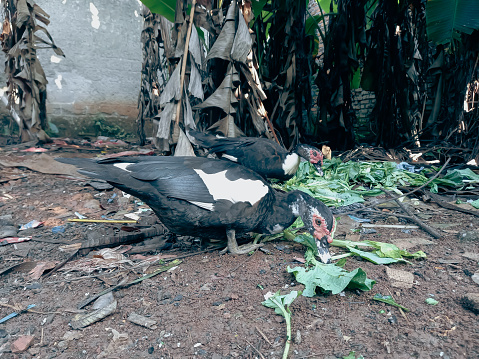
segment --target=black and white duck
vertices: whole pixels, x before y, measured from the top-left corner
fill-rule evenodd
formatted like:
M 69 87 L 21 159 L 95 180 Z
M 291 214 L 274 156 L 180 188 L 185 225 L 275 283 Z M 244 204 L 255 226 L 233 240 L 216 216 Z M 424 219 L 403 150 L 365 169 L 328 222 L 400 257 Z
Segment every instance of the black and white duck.
M 304 144 L 297 145 L 290 153 L 276 142 L 265 138 L 245 137 L 219 137 L 194 130 L 189 128 L 188 134 L 193 137 L 198 146 L 209 149 L 210 152 L 217 154 L 220 158 L 229 160 L 245 166 L 253 170 L 266 178 L 275 178 L 283 181 L 292 178 L 298 169 L 301 157 L 313 164 L 320 175 L 323 174 L 321 167 L 323 163 L 323 155 L 321 151 L 315 147 Z
M 198 157 L 144 156 L 146 157 L 123 157 L 100 160 L 76 158 L 57 158 L 60 162 L 74 165 L 79 168 L 79 172 L 90 177 L 104 180 L 123 191 L 137 197 L 151 207 L 154 212 L 168 229 L 177 234 L 207 238 L 227 239 L 227 250 L 233 254 L 244 254 L 261 246 L 253 243 L 238 246 L 236 236 L 251 232 L 266 234 L 276 234 L 290 226 L 299 215 L 302 219 L 306 229 L 313 235 L 317 242 L 320 260 L 327 264 L 330 260 L 329 245 L 332 241 L 335 223 L 331 210 L 320 201 L 301 191 L 281 192 L 272 188 L 265 179 L 250 169 L 232 162 Z

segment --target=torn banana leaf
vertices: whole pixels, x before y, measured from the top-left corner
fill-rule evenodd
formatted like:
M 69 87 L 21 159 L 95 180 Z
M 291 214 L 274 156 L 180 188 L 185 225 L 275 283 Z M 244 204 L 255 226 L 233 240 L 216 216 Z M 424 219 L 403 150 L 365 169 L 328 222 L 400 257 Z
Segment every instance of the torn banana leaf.
M 73 329 L 78 329 L 86 327 L 96 322 L 101 320 L 109 315 L 113 314 L 116 310 L 117 306 L 117 301 L 115 300 L 103 308 L 101 308 L 96 310 L 90 313 L 84 314 L 77 314 L 71 319 L 70 324 Z

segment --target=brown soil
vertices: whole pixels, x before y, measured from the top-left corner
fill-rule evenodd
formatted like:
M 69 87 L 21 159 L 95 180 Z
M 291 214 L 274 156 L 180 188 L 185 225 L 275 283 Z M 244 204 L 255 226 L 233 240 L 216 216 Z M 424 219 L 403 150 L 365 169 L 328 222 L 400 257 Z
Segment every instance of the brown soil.
M 25 306 L 35 304 L 34 312 L 24 312 L 0 325 L 0 358 L 281 358 L 286 338 L 286 326 L 283 318 L 261 304 L 266 293 L 281 290 L 282 294 L 303 289 L 285 269 L 302 265 L 296 260 L 304 255 L 304 248 L 292 242 L 278 241 L 267 243 L 265 251 L 257 251 L 252 255 L 234 256 L 213 251 L 185 258 L 177 268 L 114 292 L 118 305 L 113 314 L 80 330 L 73 330 L 70 325 L 78 303 L 90 295 L 101 292 L 128 275 L 130 281 L 153 269 L 135 264 L 159 252 L 144 252 L 141 257 L 125 254 L 130 261 L 114 262 L 109 269 L 100 259 L 92 262 L 93 252 L 76 258 L 51 276 L 34 280 L 28 269 L 0 274 L 0 319 L 14 311 L 4 304 Z M 362 239 L 386 241 L 419 237 L 432 240 L 435 244 L 414 246 L 410 251 L 422 250 L 428 254 L 428 259 L 410 264 L 391 264 L 389 268 L 404 270 L 414 274 L 414 283 L 411 289 L 394 287 L 385 271 L 387 267 L 353 258 L 348 259 L 345 269 L 363 268 L 369 277 L 377 281 L 371 292 L 346 291 L 340 295 L 317 294 L 314 298 L 298 297 L 291 306 L 293 337 L 289 358 L 341 358 L 353 351 L 367 358 L 479 358 L 479 327 L 476 315 L 461 306 L 463 294 L 479 291 L 470 276 L 478 270 L 478 262 L 462 256 L 466 251 L 478 253 L 477 242 L 460 242 L 457 232 L 478 229 L 478 218 L 442 209 L 434 205 L 421 204 L 419 210 L 432 216 L 427 222 L 452 224 L 438 241 L 418 229 L 406 234 L 399 229 L 378 229 L 378 233 L 361 235 Z M 95 219 L 121 211 L 134 212 L 141 203 L 125 199 L 118 190 L 98 191 L 85 183 L 55 175 L 48 175 L 22 168 L 2 168 L 0 179 L 0 215 L 12 214 L 15 224 L 20 225 L 35 220 L 46 222 L 41 227 L 20 232 L 20 236 L 33 235 L 30 242 L 0 246 L 0 271 L 25 261 L 60 262 L 71 254 L 59 250 L 60 246 L 117 233 L 123 224 L 67 223 L 77 212 Z M 162 255 L 184 255 L 204 249 L 207 244 L 169 235 L 167 243 L 170 249 L 161 251 Z M 34 335 L 34 340 L 29 350 L 18 355 L 11 352 L 11 344 L 22 335 Z M 402 314 L 397 308 L 372 300 L 375 293 L 392 294 L 397 302 L 411 310 Z M 157 321 L 155 330 L 134 324 L 127 319 L 132 312 Z M 342 239 L 354 223 L 343 221 L 335 237 Z M 53 226 L 65 226 L 65 233 L 52 233 Z M 429 296 L 440 302 L 434 306 L 424 303 Z M 146 214 L 142 221 L 155 221 L 154 215 Z M 332 247 L 332 252 L 341 253 L 342 249 Z M 386 223 L 383 217 L 372 222 Z M 22 153 L 26 158 L 39 155 Z M 88 154 L 69 153 L 71 155 L 93 156 Z M 91 304 L 83 309 L 91 313 Z M 19 152 L 10 155 L 17 159 Z

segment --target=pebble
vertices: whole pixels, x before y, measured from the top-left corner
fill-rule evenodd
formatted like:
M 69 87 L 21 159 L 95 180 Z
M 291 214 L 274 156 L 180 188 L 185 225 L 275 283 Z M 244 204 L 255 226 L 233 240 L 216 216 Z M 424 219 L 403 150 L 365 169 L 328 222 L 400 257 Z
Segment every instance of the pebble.
M 463 231 L 458 234 L 458 239 L 459 237 L 460 242 L 479 242 L 479 231 Z
M 170 299 L 172 297 L 171 293 L 167 292 L 159 291 L 158 294 L 158 300 L 161 301 L 168 299 Z
M 0 225 L 3 226 L 15 226 L 15 224 L 13 220 L 13 215 L 9 214 L 5 215 L 1 215 L 0 218 Z
M 464 308 L 471 311 L 476 314 L 479 314 L 479 293 L 467 293 L 462 299 L 462 304 Z
M 25 286 L 25 288 L 30 290 L 35 289 L 39 289 L 43 286 L 40 283 L 36 282 L 33 283 L 29 285 Z
M 0 238 L 12 237 L 16 237 L 17 235 L 17 231 L 15 227 L 11 226 L 2 226 L 4 227 L 0 227 Z
M 173 300 L 174 301 L 181 301 L 183 299 L 183 295 L 179 294 L 180 295 L 176 295 Z
M 300 330 L 297 330 L 296 335 L 294 339 L 294 343 L 297 344 L 301 344 L 302 339 Z
M 57 347 L 62 351 L 66 350 L 67 348 L 68 350 L 68 341 L 64 340 L 63 341 L 59 341 L 57 344 Z
M 222 301 L 215 301 L 217 302 L 213 302 L 212 305 L 214 306 L 218 306 L 222 304 Z
M 6 330 L 2 329 L 0 329 L 0 338 L 5 338 L 8 334 Z

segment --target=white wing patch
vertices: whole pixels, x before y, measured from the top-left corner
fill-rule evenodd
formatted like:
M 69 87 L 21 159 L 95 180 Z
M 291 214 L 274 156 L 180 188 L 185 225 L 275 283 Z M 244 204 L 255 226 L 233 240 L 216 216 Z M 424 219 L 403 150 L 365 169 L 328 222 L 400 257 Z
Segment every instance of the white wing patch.
M 233 181 L 226 178 L 226 170 L 224 171 L 212 174 L 208 174 L 198 169 L 193 169 L 201 178 L 208 189 L 208 190 L 215 200 L 227 200 L 233 203 L 242 202 L 249 202 L 252 206 L 259 201 L 269 192 L 269 187 L 259 180 L 252 180 L 240 179 Z
M 287 175 L 295 173 L 299 165 L 300 160 L 299 156 L 295 153 L 292 153 L 287 155 L 282 165 L 282 167 L 284 171 Z
M 120 169 L 124 170 L 128 172 L 132 172 L 128 170 L 127 170 L 126 166 L 127 168 L 128 166 L 134 164 L 132 163 L 115 163 L 114 166 Z
M 208 203 L 193 201 L 188 201 L 191 203 L 201 208 L 203 208 L 210 211 L 213 211 L 214 207 L 214 204 L 212 203 Z
M 238 159 L 235 157 L 231 155 L 225 154 L 224 153 L 221 157 L 229 160 L 234 162 L 238 162 Z

